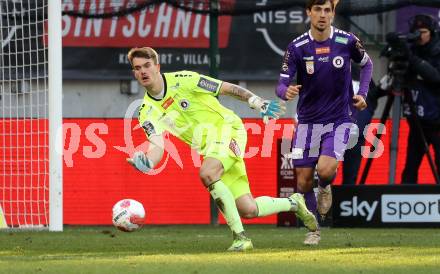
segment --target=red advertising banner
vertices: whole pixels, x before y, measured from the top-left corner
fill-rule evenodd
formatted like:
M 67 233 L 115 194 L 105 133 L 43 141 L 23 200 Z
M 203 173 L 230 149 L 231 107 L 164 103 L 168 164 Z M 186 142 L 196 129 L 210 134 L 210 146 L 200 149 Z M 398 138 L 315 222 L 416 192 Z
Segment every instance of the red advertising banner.
M 63 15 L 63 47 L 100 47 L 125 48 L 135 46 L 145 46 L 165 48 L 209 48 L 209 16 L 198 14 L 175 8 L 168 4 L 164 3 L 157 5 L 153 5 L 138 12 L 121 17 L 104 18 L 83 18 Z M 92 14 L 108 9 L 116 11 L 122 8 L 129 8 L 133 1 L 108 1 L 102 0 L 97 3 L 93 1 L 63 1 L 63 11 L 83 11 Z M 228 46 L 232 18 L 228 16 L 220 16 L 219 21 L 219 47 L 224 48 Z
M 173 137 L 167 138 L 166 151 L 163 160 L 152 175 L 142 174 L 126 163 L 125 159 L 140 149 L 146 149 L 148 145 L 142 129 L 136 124 L 136 120 L 120 119 L 80 119 L 70 118 L 64 120 L 64 185 L 63 189 L 64 205 L 64 223 L 78 225 L 111 224 L 111 208 L 119 199 L 130 198 L 140 201 L 145 207 L 147 214 L 146 223 L 151 224 L 208 224 L 210 220 L 209 197 L 198 176 L 198 170 L 202 159 L 185 144 Z M 12 211 L 20 211 L 20 223 L 40 221 L 44 224 L 47 204 L 41 202 L 47 198 L 47 176 L 48 164 L 47 139 L 43 136 L 48 132 L 43 119 L 40 124 L 37 120 L 1 120 L 0 125 L 0 187 L 3 210 L 7 216 Z M 277 139 L 283 138 L 292 139 L 294 125 L 290 119 L 283 119 L 264 125 L 260 119 L 244 119 L 248 134 L 248 144 L 245 153 L 245 158 L 251 189 L 254 197 L 264 195 L 277 196 Z M 374 160 L 367 180 L 368 184 L 387 184 L 388 172 L 390 135 L 386 134 L 382 139 L 384 150 L 380 157 Z M 406 121 L 401 120 L 396 180 L 399 183 L 405 159 L 408 129 Z M 419 182 L 432 184 L 434 180 L 426 159 L 422 163 L 419 173 Z M 276 215 L 259 219 L 245 220 L 245 223 L 257 223 L 276 224 Z M 339 168 L 335 184 L 341 184 L 342 168 Z M 37 140 L 41 140 L 41 147 L 36 146 Z M 390 128 L 392 122 L 388 121 L 386 127 Z M 12 223 L 19 222 L 14 218 Z M 37 160 L 44 161 L 41 165 Z
M 66 224 L 111 224 L 111 209 L 114 203 L 123 198 L 130 198 L 140 201 L 145 207 L 147 214 L 146 222 L 150 224 L 208 224 L 210 220 L 209 197 L 198 176 L 201 159 L 185 144 L 173 137 L 168 139 L 170 147 L 163 160 L 158 166 L 154 176 L 141 173 L 126 163 L 125 158 L 145 145 L 146 140 L 142 129 L 136 126 L 136 120 L 131 124 L 124 123 L 124 119 L 64 119 L 65 138 L 64 157 L 64 211 Z M 246 119 L 249 137 L 247 149 L 245 153 L 249 179 L 254 196 L 268 195 L 277 196 L 276 179 L 276 139 L 284 136 L 291 137 L 293 126 L 290 120 L 284 120 L 265 126 L 260 119 Z M 246 223 L 275 223 L 276 216 L 246 221 Z

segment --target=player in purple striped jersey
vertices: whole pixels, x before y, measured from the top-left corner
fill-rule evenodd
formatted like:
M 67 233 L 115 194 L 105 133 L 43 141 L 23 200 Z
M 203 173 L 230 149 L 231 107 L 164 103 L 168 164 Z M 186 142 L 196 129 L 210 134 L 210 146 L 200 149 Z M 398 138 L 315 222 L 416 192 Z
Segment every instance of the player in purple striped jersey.
M 347 143 L 350 129 L 353 124 L 352 117 L 355 111 L 364 109 L 366 105 L 365 100 L 372 74 L 372 63 L 358 38 L 352 34 L 338 29 L 331 25 L 335 14 L 335 0 L 307 0 L 306 11 L 311 23 L 310 30 L 293 40 L 288 46 L 283 60 L 279 82 L 276 91 L 277 96 L 285 100 L 291 100 L 298 96 L 297 112 L 298 116 L 298 126 L 293 143 L 292 154 L 297 175 L 298 191 L 304 194 L 309 210 L 325 216 L 331 207 L 331 192 L 330 185 L 336 174 L 338 162 L 342 160 Z M 352 85 L 351 70 L 351 60 L 361 65 L 360 79 L 360 86 L 358 94 L 354 94 Z M 320 240 L 320 231 L 307 233 L 304 243 L 310 245 L 317 245 Z M 316 168 L 319 177 L 318 198 L 318 206 L 313 191 L 313 179 Z M 295 74 L 297 84 L 292 84 Z

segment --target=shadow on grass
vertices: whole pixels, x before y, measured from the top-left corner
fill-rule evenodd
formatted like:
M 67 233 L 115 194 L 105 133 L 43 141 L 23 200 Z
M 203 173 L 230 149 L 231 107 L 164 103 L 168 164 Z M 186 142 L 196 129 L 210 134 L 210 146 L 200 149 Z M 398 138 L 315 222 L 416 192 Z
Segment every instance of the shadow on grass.
M 131 233 L 121 232 L 110 226 L 96 227 L 66 226 L 64 232 L 26 232 L 0 233 L 0 256 L 43 256 L 47 258 L 69 256 L 90 256 L 94 257 L 109 256 L 127 256 L 167 254 L 189 254 L 224 253 L 232 241 L 231 234 L 227 226 L 192 225 L 166 226 L 152 226 L 148 225 L 138 231 Z M 433 248 L 440 252 L 440 240 L 437 229 L 325 229 L 321 230 L 322 240 L 319 246 L 311 247 L 302 244 L 306 230 L 294 228 L 278 228 L 272 225 L 246 225 L 248 236 L 252 238 L 255 248 L 253 253 L 276 252 L 307 252 L 337 250 L 341 250 L 355 254 L 359 253 L 361 248 L 380 248 L 391 251 L 395 249 L 406 247 L 421 249 Z

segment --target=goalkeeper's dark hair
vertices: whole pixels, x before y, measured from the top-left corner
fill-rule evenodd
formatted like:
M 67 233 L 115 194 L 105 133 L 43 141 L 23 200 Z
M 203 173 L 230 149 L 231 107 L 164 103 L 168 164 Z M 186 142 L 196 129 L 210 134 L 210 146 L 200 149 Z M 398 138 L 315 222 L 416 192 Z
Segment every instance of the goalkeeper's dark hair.
M 152 59 L 154 64 L 157 65 L 159 62 L 159 58 L 157 53 L 153 48 L 147 47 L 140 47 L 142 48 L 135 47 L 130 50 L 127 55 L 129 61 L 132 67 L 133 67 L 133 65 L 132 61 L 135 57 L 139 57 L 148 59 Z
M 330 2 L 333 11 L 335 8 L 335 1 L 333 0 L 307 0 L 306 4 L 306 8 L 307 10 L 311 10 L 312 6 L 317 5 L 323 5 L 327 2 Z

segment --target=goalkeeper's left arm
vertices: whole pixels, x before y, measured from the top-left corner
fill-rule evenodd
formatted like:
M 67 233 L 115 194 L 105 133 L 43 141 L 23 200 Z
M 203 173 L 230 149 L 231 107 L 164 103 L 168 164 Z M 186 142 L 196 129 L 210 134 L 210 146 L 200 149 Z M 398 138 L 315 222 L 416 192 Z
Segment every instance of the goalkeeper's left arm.
M 266 100 L 256 95 L 250 91 L 242 87 L 224 81 L 220 89 L 220 94 L 232 96 L 238 99 L 243 101 L 247 101 L 250 107 L 259 111 L 264 120 L 265 124 L 269 119 L 277 119 L 284 114 L 286 109 L 284 101 L 272 100 Z
M 142 151 L 138 151 L 133 154 L 132 158 L 126 158 L 127 162 L 140 171 L 144 173 L 148 172 L 156 166 L 161 160 L 164 152 L 164 141 L 162 135 L 152 135 L 149 139 L 150 143 L 149 148 L 147 154 Z

